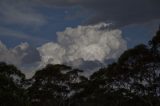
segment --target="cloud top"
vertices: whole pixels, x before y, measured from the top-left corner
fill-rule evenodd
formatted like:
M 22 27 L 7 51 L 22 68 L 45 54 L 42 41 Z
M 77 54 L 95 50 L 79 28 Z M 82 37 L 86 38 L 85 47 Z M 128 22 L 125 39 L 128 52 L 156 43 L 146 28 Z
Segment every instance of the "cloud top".
M 47 65 L 48 64 L 64 64 L 73 66 L 74 68 L 78 68 L 87 70 L 91 70 L 96 69 L 102 66 L 107 65 L 108 61 L 115 60 L 116 60 L 123 51 L 127 49 L 126 42 L 122 37 L 121 34 L 121 30 L 117 29 L 110 29 L 110 24 L 102 23 L 99 24 L 93 25 L 88 25 L 84 26 L 80 25 L 74 28 L 68 27 L 63 31 L 61 32 L 57 32 L 57 42 L 48 42 L 37 48 L 35 48 L 31 46 L 27 43 L 22 43 L 13 48 L 9 48 L 1 42 L 0 43 L 0 61 L 2 61 L 7 62 L 7 63 L 16 65 L 19 68 L 26 73 L 27 77 L 31 77 L 34 72 L 32 72 Z
M 86 61 L 90 61 L 92 62 L 97 61 L 101 63 L 105 63 L 105 61 L 111 59 L 115 59 L 127 48 L 125 40 L 123 39 L 121 35 L 121 31 L 117 29 L 109 29 L 109 24 L 101 23 L 100 24 L 94 25 L 83 26 L 79 26 L 75 28 L 68 27 L 62 32 L 57 32 L 57 34 L 58 38 L 56 43 L 50 42 L 38 48 L 39 51 L 42 58 L 42 64 L 44 65 L 49 63 L 56 64 L 60 64 L 69 63 L 74 65 L 79 66 L 84 62 Z

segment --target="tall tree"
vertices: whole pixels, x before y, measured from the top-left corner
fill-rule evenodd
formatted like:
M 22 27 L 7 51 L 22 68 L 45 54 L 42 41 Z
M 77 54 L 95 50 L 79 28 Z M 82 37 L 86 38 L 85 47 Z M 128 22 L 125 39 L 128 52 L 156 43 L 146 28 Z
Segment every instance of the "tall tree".
M 30 88 L 28 88 L 28 94 L 33 106 L 40 106 L 38 105 L 45 106 L 64 106 L 67 104 L 71 104 L 71 102 L 69 99 L 69 97 L 73 95 L 74 91 L 75 89 L 76 91 L 76 85 L 81 82 L 81 80 L 78 74 L 80 71 L 81 70 L 73 69 L 71 67 L 63 65 L 47 65 L 46 67 L 41 70 L 37 71 L 35 75 L 33 76 L 32 80 L 33 82 Z

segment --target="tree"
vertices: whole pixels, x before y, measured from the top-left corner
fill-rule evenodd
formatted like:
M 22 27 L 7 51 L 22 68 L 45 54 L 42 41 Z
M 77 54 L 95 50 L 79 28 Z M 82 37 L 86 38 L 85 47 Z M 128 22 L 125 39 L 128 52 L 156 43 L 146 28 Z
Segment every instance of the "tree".
M 23 106 L 27 105 L 27 102 L 24 97 L 25 93 L 23 87 L 23 82 L 25 79 L 24 73 L 23 75 L 17 68 L 12 65 L 8 65 L 5 63 L 1 62 L 0 65 L 0 102 L 1 106 L 18 106 L 23 105 Z
M 81 80 L 78 74 L 81 71 L 77 69 L 72 69 L 71 67 L 63 65 L 47 65 L 46 67 L 41 70 L 37 71 L 35 75 L 33 76 L 32 80 L 33 82 L 30 88 L 28 88 L 28 92 L 29 98 L 32 103 L 33 106 L 40 106 L 38 105 L 45 106 L 64 106 L 67 104 L 71 104 L 71 102 L 69 99 L 70 95 L 71 97 L 75 91 L 72 90 L 76 90 L 76 85 L 81 82 Z

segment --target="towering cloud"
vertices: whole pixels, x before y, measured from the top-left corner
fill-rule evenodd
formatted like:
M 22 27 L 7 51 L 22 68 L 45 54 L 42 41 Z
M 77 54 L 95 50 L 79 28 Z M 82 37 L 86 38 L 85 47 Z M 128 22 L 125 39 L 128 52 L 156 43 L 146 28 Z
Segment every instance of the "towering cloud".
M 87 70 L 87 69 L 91 69 L 92 70 L 107 64 L 108 61 L 117 59 L 120 54 L 127 48 L 125 40 L 123 39 L 121 35 L 121 31 L 118 29 L 110 29 L 110 24 L 102 23 L 95 25 L 81 26 L 81 25 L 75 28 L 67 27 L 64 31 L 60 32 L 57 32 L 57 42 L 49 42 L 45 44 L 40 47 L 36 48 L 31 47 L 28 43 L 23 43 L 13 48 L 7 48 L 1 41 L 0 44 L 0 61 L 3 61 L 17 66 L 26 73 L 29 77 L 33 75 L 33 70 L 36 70 L 43 67 L 48 64 L 64 64 L 74 66 L 75 68 L 79 68 Z
M 61 32 L 57 32 L 57 34 L 58 38 L 57 43 L 50 42 L 38 48 L 39 51 L 42 58 L 42 65 L 49 64 L 47 63 L 58 64 L 62 64 L 66 63 L 67 64 L 71 64 L 75 66 L 80 66 L 85 62 L 95 62 L 104 63 L 105 65 L 105 61 L 111 59 L 115 59 L 127 48 L 125 40 L 123 39 L 121 35 L 121 31 L 117 29 L 109 29 L 109 24 L 101 23 L 96 25 L 90 26 L 92 25 L 84 26 L 79 26 L 75 28 L 71 28 L 69 27 L 64 30 L 66 31 Z

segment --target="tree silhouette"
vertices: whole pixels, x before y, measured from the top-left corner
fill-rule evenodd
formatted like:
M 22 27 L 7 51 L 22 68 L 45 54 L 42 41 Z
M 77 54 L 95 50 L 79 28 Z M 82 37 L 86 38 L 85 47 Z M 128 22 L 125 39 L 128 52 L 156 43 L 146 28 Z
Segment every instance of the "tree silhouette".
M 23 106 L 27 105 L 27 103 L 24 97 L 25 96 L 24 91 L 24 89 L 22 89 L 23 85 L 23 82 L 25 78 L 24 74 L 23 74 L 18 70 L 17 69 L 17 68 L 12 65 L 8 65 L 4 63 L 1 62 L 0 65 L 0 105 L 3 106 L 18 106 L 23 105 Z
M 130 49 L 125 51 L 119 58 L 116 62 L 110 64 L 106 67 L 100 69 L 87 78 L 82 75 L 83 71 L 78 69 L 73 69 L 72 67 L 64 65 L 54 65 L 48 64 L 45 68 L 38 70 L 32 78 L 26 80 L 24 75 L 15 66 L 0 62 L 0 106 L 159 106 L 160 104 L 160 28 L 154 37 L 150 40 L 148 45 L 140 44 Z
M 31 101 L 33 105 L 38 106 L 38 105 L 45 106 L 65 106 L 67 101 L 68 104 L 70 104 L 71 101 L 68 100 L 69 96 L 71 96 L 74 89 L 76 89 L 76 85 L 81 82 L 81 78 L 79 77 L 78 73 L 82 71 L 75 69 L 71 69 L 73 68 L 63 65 L 47 65 L 46 67 L 41 70 L 37 71 L 33 78 L 32 77 L 33 82 L 32 86 L 28 89 L 28 93 Z

